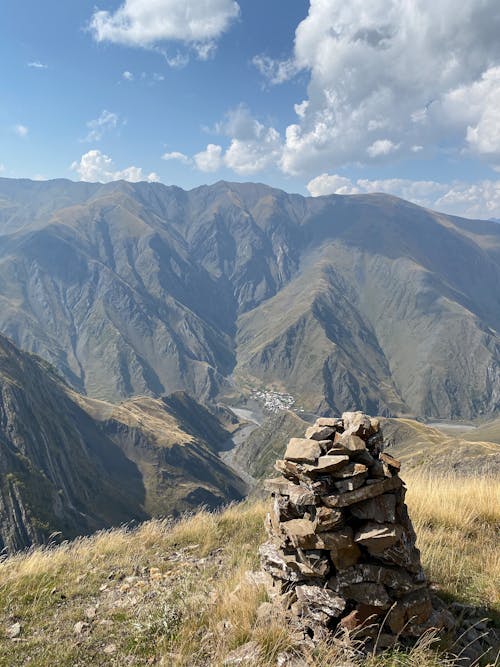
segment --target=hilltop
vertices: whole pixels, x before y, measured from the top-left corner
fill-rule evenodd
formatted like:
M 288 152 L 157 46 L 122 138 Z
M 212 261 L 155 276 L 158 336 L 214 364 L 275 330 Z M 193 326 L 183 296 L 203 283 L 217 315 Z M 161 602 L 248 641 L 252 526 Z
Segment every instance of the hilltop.
M 267 501 L 234 505 L 219 513 L 200 512 L 175 522 L 149 521 L 132 530 L 114 529 L 56 547 L 41 549 L 7 558 L 0 565 L 0 664 L 21 666 L 35 663 L 39 667 L 89 665 L 159 665 L 177 667 L 237 665 L 229 659 L 242 646 L 252 650 L 250 664 L 256 667 L 273 667 L 305 652 L 281 618 L 265 616 L 265 592 L 250 582 L 245 572 L 258 569 L 257 548 L 265 539 L 263 525 Z M 500 519 L 499 484 L 492 479 L 445 477 L 433 479 L 407 474 L 409 510 L 416 530 L 426 573 L 439 595 L 453 605 L 469 641 L 480 647 L 483 633 L 489 629 L 485 621 L 474 629 L 470 618 L 497 618 L 500 575 L 496 533 Z M 435 651 L 440 647 L 428 637 L 409 653 L 391 653 L 368 659 L 343 653 L 342 647 L 320 643 L 307 664 L 322 666 L 336 664 L 387 667 L 397 664 L 422 667 L 456 664 Z M 444 644 L 444 648 L 456 653 L 462 649 Z

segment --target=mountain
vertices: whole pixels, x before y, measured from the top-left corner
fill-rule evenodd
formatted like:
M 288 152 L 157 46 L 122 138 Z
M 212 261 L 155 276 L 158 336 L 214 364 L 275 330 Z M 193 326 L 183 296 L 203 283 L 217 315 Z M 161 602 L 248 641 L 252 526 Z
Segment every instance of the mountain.
M 181 390 L 208 405 L 243 388 L 269 387 L 292 394 L 306 410 L 327 415 L 358 407 L 370 413 L 450 418 L 495 414 L 500 405 L 500 227 L 492 222 L 467 220 L 436 213 L 385 194 L 307 198 L 257 184 L 218 183 L 188 191 L 159 184 L 114 182 L 104 185 L 59 180 L 43 182 L 0 179 L 0 329 L 22 348 L 40 355 L 56 367 L 75 389 L 95 398 L 116 402 L 135 395 L 159 396 Z
M 202 503 L 211 508 L 242 497 L 245 490 L 244 484 L 218 457 L 218 449 L 230 435 L 215 416 L 181 392 L 165 399 L 137 398 L 115 405 L 81 396 L 69 388 L 48 364 L 35 356 L 19 351 L 6 337 L 0 336 L 0 549 L 13 550 L 46 541 L 53 532 L 61 533 L 63 539 L 155 515 L 190 510 Z

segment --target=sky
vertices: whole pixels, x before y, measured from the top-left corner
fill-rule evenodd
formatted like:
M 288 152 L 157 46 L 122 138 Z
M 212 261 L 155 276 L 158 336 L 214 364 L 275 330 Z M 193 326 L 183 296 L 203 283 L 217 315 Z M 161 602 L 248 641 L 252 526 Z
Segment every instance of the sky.
M 386 192 L 447 213 L 480 218 L 500 218 L 500 4 L 499 0 L 272 0 L 43 0 L 8 0 L 0 6 L 0 176 L 41 180 L 52 178 L 107 182 L 115 179 L 158 181 L 188 189 L 218 180 L 263 182 L 290 192 L 313 195 Z

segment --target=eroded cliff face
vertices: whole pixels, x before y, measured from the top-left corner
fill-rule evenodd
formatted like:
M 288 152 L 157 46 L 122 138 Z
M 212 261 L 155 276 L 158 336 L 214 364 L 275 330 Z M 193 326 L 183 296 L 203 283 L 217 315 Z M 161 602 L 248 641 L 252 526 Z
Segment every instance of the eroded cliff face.
M 213 507 L 242 497 L 245 485 L 216 457 L 215 442 L 227 439 L 228 435 L 216 418 L 206 413 L 204 421 L 212 430 L 205 441 L 201 433 L 186 432 L 180 419 L 170 414 L 168 400 L 136 399 L 118 406 L 84 398 L 69 388 L 44 361 L 20 351 L 6 337 L 0 336 L 0 548 L 10 551 L 48 540 L 52 533 L 60 533 L 59 538 L 66 539 L 107 527 L 144 519 L 151 516 L 189 510 L 204 502 Z M 170 401 L 185 404 L 186 419 L 204 409 L 186 396 Z

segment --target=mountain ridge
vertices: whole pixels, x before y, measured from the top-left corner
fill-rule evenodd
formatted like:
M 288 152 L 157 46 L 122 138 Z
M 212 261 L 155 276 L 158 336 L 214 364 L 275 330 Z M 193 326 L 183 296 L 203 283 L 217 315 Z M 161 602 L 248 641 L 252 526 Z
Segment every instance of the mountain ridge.
M 500 230 L 495 223 L 446 216 L 384 194 L 310 197 L 287 193 L 261 184 L 220 182 L 186 191 L 174 186 L 120 181 L 103 185 L 62 181 L 37 182 L 0 180 L 0 329 L 20 346 L 49 360 L 79 392 L 114 402 L 139 394 L 158 396 L 183 389 L 205 404 L 213 404 L 232 391 L 233 384 L 260 386 L 273 381 L 312 411 L 330 414 L 352 408 L 385 414 L 452 418 L 494 414 L 500 406 Z M 307 339 L 319 341 L 315 353 Z

